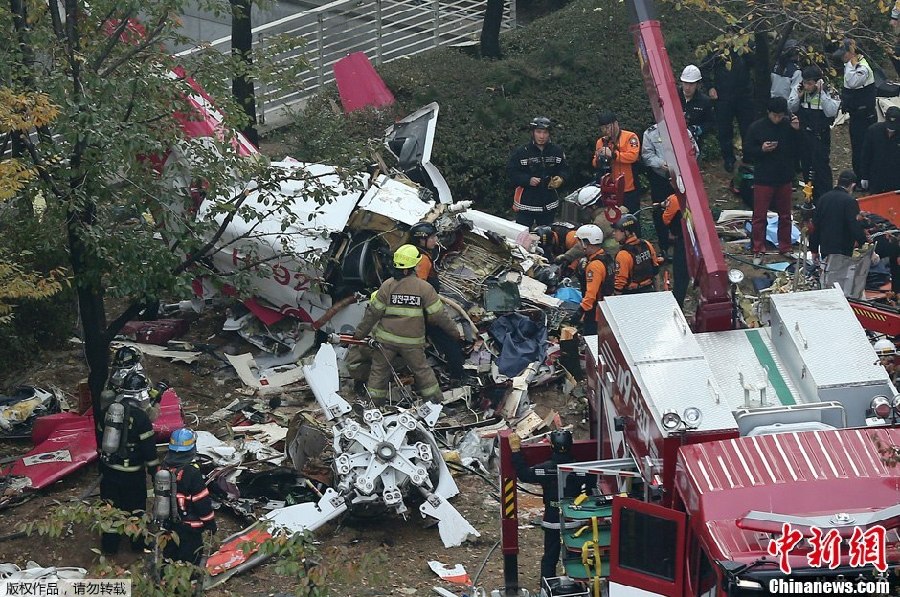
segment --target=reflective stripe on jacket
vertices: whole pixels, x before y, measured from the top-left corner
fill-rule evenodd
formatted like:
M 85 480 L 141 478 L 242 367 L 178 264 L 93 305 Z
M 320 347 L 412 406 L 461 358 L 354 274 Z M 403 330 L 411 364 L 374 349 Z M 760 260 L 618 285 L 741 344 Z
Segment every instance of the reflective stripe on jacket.
M 214 520 L 215 516 L 209 492 L 205 485 L 202 474 L 196 463 L 191 463 L 180 468 L 176 467 L 169 467 L 170 472 L 176 479 L 176 501 L 181 524 L 193 529 L 201 530 L 209 523 Z
M 454 323 L 444 313 L 444 306 L 437 293 L 431 285 L 415 275 L 407 275 L 400 278 L 393 277 L 385 281 L 370 301 L 364 317 L 357 328 L 354 336 L 360 339 L 371 333 L 376 340 L 389 345 L 401 347 L 423 346 L 425 342 L 425 331 L 426 321 L 443 329 L 453 338 L 459 338 L 459 334 Z

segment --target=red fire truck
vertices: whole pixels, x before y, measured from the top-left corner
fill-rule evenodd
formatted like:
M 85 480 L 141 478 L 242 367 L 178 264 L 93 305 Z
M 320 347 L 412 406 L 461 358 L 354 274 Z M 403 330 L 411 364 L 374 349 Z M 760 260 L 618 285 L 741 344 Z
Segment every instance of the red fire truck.
M 900 448 L 900 400 L 845 297 L 836 289 L 772 296 L 765 329 L 735 329 L 727 272 L 687 130 L 659 26 L 647 0 L 630 0 L 638 55 L 655 117 L 671 142 L 668 159 L 680 192 L 689 268 L 702 296 L 692 327 L 669 292 L 608 297 L 600 305 L 599 335 L 585 338 L 592 440 L 576 442 L 573 455 L 584 462 L 559 465 L 560 485 L 567 474 L 597 475 L 599 495 L 577 503 L 561 499 L 561 518 L 578 530 L 563 532 L 563 562 L 567 575 L 589 579 L 584 591 L 559 594 L 668 597 L 762 595 L 788 592 L 893 594 L 892 573 L 900 564 L 900 468 L 893 465 Z M 519 595 L 516 481 L 507 441 L 501 441 L 501 522 L 505 578 L 504 595 Z M 521 447 L 528 463 L 544 461 L 550 452 L 546 443 Z

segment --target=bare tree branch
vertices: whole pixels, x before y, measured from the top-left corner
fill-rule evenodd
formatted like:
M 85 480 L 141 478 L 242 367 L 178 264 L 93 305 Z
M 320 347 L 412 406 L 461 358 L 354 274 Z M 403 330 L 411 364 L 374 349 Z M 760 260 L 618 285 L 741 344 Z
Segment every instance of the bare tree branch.
M 238 199 L 235 203 L 235 209 L 224 218 L 222 223 L 209 241 L 202 247 L 190 255 L 180 264 L 172 270 L 172 275 L 179 275 L 185 271 L 198 260 L 206 256 L 219 240 L 238 212 L 240 206 L 246 200 L 249 195 L 249 191 L 245 189 L 238 195 Z
M 131 60 L 149 47 L 158 43 L 157 39 L 161 34 L 167 25 L 168 21 L 168 15 L 163 14 L 155 26 L 140 43 L 134 45 L 131 50 L 127 52 L 118 59 L 114 61 L 104 70 L 98 70 L 98 75 L 102 77 L 108 77 L 120 67 Z
M 91 65 L 92 70 L 99 71 L 100 68 L 121 40 L 122 35 L 129 26 L 133 11 L 129 10 L 123 15 L 115 29 L 106 42 L 106 43 Z M 101 22 L 101 28 L 107 21 L 108 17 Z

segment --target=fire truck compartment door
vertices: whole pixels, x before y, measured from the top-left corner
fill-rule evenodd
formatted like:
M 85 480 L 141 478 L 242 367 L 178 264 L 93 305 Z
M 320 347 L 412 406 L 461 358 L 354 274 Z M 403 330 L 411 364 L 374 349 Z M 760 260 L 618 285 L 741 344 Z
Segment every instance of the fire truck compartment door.
M 610 565 L 610 597 L 658 595 L 668 597 L 679 597 L 683 594 L 685 567 L 685 537 L 686 515 L 682 512 L 631 498 L 616 496 L 613 501 Z

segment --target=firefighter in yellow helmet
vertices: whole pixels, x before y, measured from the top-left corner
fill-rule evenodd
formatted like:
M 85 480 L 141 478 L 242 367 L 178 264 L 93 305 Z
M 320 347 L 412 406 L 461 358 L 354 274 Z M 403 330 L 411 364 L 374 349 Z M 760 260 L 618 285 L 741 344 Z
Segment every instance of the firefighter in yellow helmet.
M 457 341 L 461 341 L 456 325 L 445 315 L 442 301 L 432 286 L 415 275 L 415 269 L 421 259 L 419 251 L 415 246 L 407 244 L 400 247 L 394 254 L 395 273 L 373 294 L 365 314 L 354 335 L 355 339 L 361 339 L 370 334 L 381 346 L 381 350 L 374 350 L 368 384 L 368 391 L 373 400 L 380 402 L 386 400 L 391 368 L 390 361 L 399 355 L 413 374 L 419 394 L 430 401 L 439 402 L 441 398 L 441 390 L 432 368 L 428 365 L 425 354 L 425 323 L 439 327 Z

